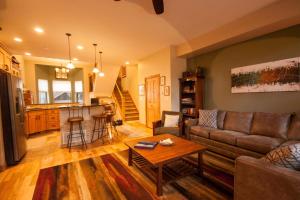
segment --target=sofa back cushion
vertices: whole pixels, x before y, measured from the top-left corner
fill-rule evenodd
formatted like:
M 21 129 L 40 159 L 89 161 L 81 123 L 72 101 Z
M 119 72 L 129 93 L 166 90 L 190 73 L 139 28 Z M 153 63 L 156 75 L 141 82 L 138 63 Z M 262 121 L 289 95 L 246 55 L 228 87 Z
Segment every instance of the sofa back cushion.
M 291 123 L 288 131 L 288 139 L 291 140 L 300 140 L 300 113 L 296 113 L 298 114 L 294 114 L 292 117 Z
M 252 112 L 236 112 L 228 111 L 226 114 L 225 120 L 224 123 L 224 129 L 226 130 L 239 131 L 237 132 L 249 133 L 250 131 L 253 114 Z
M 287 139 L 287 132 L 290 121 L 291 114 L 287 114 L 267 113 L 259 112 L 254 114 L 253 122 L 251 130 L 251 134 L 257 135 L 261 135 L 265 136 L 278 138 Z
M 226 114 L 226 111 L 224 111 L 218 110 L 217 117 L 217 128 L 220 129 L 224 129 L 224 122 Z

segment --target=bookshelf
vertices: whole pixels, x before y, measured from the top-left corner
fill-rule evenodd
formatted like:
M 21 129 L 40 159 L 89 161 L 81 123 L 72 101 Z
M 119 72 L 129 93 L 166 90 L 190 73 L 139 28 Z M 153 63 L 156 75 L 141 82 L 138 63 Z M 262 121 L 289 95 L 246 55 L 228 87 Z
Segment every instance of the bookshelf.
M 180 103 L 179 101 L 180 107 L 180 111 L 183 113 L 184 119 L 195 118 L 197 118 L 199 109 L 203 109 L 204 99 L 204 89 L 205 77 L 196 73 L 189 73 L 186 75 L 185 73 L 184 77 L 179 79 L 179 83 L 180 85 L 179 90 L 180 99 L 179 97 Z

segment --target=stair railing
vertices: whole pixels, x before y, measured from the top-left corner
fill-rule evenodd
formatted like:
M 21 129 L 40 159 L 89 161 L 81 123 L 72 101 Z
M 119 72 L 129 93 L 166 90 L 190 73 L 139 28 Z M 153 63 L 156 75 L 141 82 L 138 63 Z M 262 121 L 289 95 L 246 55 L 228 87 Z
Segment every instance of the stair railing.
M 114 90 L 114 95 L 116 99 L 116 101 L 121 111 L 122 118 L 125 119 L 125 98 L 122 93 L 120 89 L 120 88 L 116 82 L 116 84 Z M 120 100 L 122 102 L 119 102 L 119 98 Z

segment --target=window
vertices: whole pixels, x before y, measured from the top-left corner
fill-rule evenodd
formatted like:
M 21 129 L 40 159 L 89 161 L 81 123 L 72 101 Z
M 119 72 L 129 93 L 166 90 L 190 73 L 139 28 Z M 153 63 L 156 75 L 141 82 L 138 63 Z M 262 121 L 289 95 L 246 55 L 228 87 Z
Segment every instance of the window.
M 75 101 L 78 103 L 83 103 L 83 88 L 82 81 L 75 81 Z
M 45 104 L 49 103 L 48 90 L 48 80 L 38 79 L 38 87 L 39 95 L 38 93 L 39 103 L 41 104 Z
M 54 103 L 70 103 L 72 101 L 71 98 L 71 82 L 69 81 L 53 81 L 53 99 Z

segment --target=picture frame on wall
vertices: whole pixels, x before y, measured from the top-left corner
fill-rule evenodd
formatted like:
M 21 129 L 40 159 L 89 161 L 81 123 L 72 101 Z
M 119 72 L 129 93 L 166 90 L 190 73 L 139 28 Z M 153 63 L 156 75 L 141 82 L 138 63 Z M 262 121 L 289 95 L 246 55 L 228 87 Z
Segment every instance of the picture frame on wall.
M 144 96 L 145 94 L 145 86 L 146 85 L 143 84 L 139 85 L 138 89 L 139 87 L 139 96 Z
M 166 82 L 166 77 L 165 76 L 161 76 L 160 79 L 160 84 L 161 86 L 165 86 Z
M 170 96 L 170 86 L 164 86 L 164 96 Z

